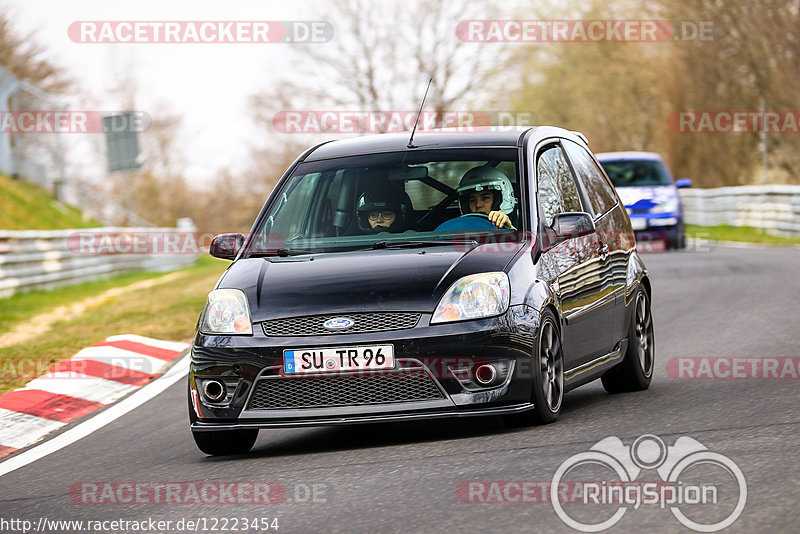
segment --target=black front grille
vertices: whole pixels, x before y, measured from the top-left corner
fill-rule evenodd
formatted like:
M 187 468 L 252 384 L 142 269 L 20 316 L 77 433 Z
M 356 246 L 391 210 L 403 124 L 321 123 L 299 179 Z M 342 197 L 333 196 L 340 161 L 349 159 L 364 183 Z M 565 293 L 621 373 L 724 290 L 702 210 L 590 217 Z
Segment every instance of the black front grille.
M 364 333 L 398 330 L 412 328 L 418 323 L 421 313 L 389 312 L 379 313 L 361 313 L 311 316 L 272 320 L 263 322 L 262 327 L 267 336 L 303 336 Z M 338 330 L 327 330 L 323 325 L 327 320 L 340 317 L 349 319 L 354 323 L 350 328 Z
M 371 376 L 357 375 L 278 377 L 258 380 L 248 406 L 248 410 L 262 410 L 333 407 L 425 401 L 442 399 L 443 395 L 431 377 L 421 368 L 406 368 L 401 370 Z

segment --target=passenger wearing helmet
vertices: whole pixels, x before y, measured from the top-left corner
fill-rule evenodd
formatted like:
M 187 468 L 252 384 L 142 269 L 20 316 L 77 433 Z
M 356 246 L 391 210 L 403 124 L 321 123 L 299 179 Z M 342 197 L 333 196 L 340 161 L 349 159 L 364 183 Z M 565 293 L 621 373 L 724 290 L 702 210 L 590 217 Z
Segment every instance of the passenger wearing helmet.
M 410 199 L 405 191 L 393 185 L 383 184 L 369 189 L 360 196 L 357 203 L 356 214 L 358 227 L 363 231 L 369 233 L 389 232 L 398 233 L 407 230 L 412 209 Z
M 481 213 L 487 216 L 488 220 L 498 228 L 506 228 L 515 229 L 511 223 L 508 215 L 515 207 L 516 201 L 511 183 L 507 176 L 501 171 L 491 166 L 479 166 L 471 169 L 463 176 L 457 189 L 460 208 L 462 215 Z

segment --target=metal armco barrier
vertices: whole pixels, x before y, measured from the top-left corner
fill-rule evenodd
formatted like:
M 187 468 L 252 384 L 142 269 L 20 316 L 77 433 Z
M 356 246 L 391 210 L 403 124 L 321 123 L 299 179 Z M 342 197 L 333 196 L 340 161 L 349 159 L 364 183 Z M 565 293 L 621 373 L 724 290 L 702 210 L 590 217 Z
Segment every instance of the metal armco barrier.
M 36 231 L 32 230 L 20 231 L 0 230 L 0 298 L 7 297 L 18 291 L 39 288 L 47 288 L 111 276 L 120 273 L 141 270 L 166 271 L 184 268 L 193 264 L 198 255 L 185 250 L 175 253 L 169 253 L 159 250 L 154 253 L 126 253 L 99 246 L 99 253 L 88 252 L 77 247 L 76 232 L 84 232 L 117 234 L 155 234 L 164 235 L 191 232 L 194 226 L 177 228 L 122 228 L 112 227 L 72 230 Z
M 679 191 L 684 208 L 685 223 L 706 226 L 724 225 L 737 226 L 748 226 L 762 229 L 772 234 L 785 237 L 800 235 L 800 185 L 768 185 L 764 186 L 740 186 L 709 189 L 680 189 Z

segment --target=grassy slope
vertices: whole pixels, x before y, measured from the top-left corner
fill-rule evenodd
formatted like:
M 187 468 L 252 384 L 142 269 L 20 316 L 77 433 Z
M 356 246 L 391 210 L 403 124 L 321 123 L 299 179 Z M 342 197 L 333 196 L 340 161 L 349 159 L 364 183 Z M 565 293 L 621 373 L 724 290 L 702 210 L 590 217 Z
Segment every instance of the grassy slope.
M 795 245 L 800 244 L 800 237 L 785 238 L 776 236 L 769 234 L 762 230 L 751 227 L 736 227 L 724 225 L 712 226 L 705 226 L 687 225 L 686 230 L 687 236 L 697 236 L 707 240 L 743 242 L 754 243 L 768 245 Z
M 102 226 L 99 222 L 91 219 L 84 220 L 81 211 L 74 207 L 59 204 L 53 200 L 48 192 L 31 184 L 13 179 L 0 173 L 0 229 L 11 230 L 40 230 L 82 228 Z
M 184 270 L 177 280 L 112 298 L 76 317 L 67 317 L 41 332 L 34 340 L 0 349 L 0 394 L 23 385 L 43 372 L 50 364 L 69 358 L 83 348 L 100 341 L 111 335 L 129 333 L 173 341 L 190 341 L 198 317 L 207 295 L 222 272 L 231 262 L 203 256 L 194 267 Z M 5 328 L 9 329 L 38 313 L 51 310 L 59 304 L 65 304 L 99 294 L 112 287 L 123 286 L 145 278 L 158 278 L 165 273 L 139 273 L 42 292 L 20 294 L 1 301 Z M 29 298 L 32 305 L 27 311 L 22 305 Z

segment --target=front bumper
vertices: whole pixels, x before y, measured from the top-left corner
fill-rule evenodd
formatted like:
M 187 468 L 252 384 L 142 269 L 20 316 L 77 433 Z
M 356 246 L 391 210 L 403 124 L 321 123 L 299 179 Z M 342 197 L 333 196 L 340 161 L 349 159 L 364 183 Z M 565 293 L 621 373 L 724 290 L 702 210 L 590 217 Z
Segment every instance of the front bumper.
M 456 417 L 515 413 L 532 408 L 530 401 L 533 344 L 538 326 L 538 313 L 527 305 L 512 306 L 506 314 L 493 318 L 430 326 L 431 314 L 423 314 L 415 327 L 402 330 L 361 334 L 283 337 L 266 336 L 258 323 L 254 325 L 252 336 L 210 336 L 198 333 L 194 341 L 189 381 L 190 417 L 194 431 L 361 423 L 429 418 Z M 283 349 L 341 347 L 391 342 L 398 368 L 390 373 L 362 371 L 358 374 L 289 376 L 283 374 Z M 303 381 L 301 391 L 312 392 L 322 386 L 335 401 L 322 405 L 265 409 L 254 400 L 254 394 L 292 386 L 288 381 Z M 369 382 L 372 393 L 394 387 L 398 382 L 380 380 L 396 378 L 407 380 L 416 378 L 424 381 L 429 393 L 425 399 L 412 399 L 396 402 L 347 402 L 348 398 L 357 398 L 351 385 Z M 464 376 L 457 377 L 451 370 L 455 367 L 464 368 L 486 362 L 506 371 L 496 382 L 486 387 L 464 381 Z M 208 402 L 198 385 L 209 379 L 224 381 L 228 391 L 224 402 Z M 418 376 L 396 376 L 413 370 Z
M 630 214 L 631 221 L 637 241 L 641 243 L 663 240 L 673 240 L 682 236 L 685 230 L 682 215 L 668 213 L 666 214 Z

